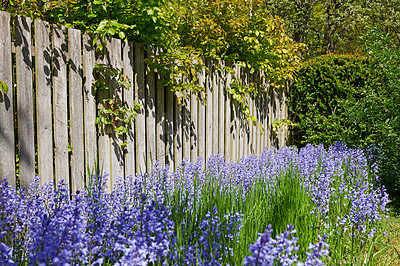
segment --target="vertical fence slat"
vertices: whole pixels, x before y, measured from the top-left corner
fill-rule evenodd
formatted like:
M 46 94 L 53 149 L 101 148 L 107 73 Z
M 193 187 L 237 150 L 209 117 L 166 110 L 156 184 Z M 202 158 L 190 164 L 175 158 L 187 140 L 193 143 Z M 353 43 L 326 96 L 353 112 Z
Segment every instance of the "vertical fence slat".
M 224 65 L 221 61 L 220 63 L 221 71 L 219 71 L 218 80 L 219 84 L 218 89 L 218 96 L 219 100 L 218 107 L 218 138 L 219 136 L 218 145 L 218 153 L 226 156 L 225 151 L 225 98 L 225 81 L 224 77 L 226 74 L 223 69 Z
M 89 170 L 90 172 L 94 173 L 97 162 L 97 137 L 95 119 L 96 121 L 96 95 L 92 87 L 92 84 L 94 80 L 93 72 L 93 68 L 96 64 L 95 53 L 95 48 L 92 43 L 93 41 L 89 35 L 85 34 L 83 37 L 83 63 L 84 85 L 83 92 L 84 90 L 84 123 L 85 145 L 85 165 Z
M 145 112 L 146 108 L 145 103 L 145 74 L 144 53 L 144 49 L 143 45 L 136 43 L 135 46 L 135 68 L 136 72 L 135 81 L 135 98 L 137 102 L 142 105 L 138 114 L 136 118 L 135 125 L 136 145 L 136 171 L 139 173 L 146 173 L 146 133 Z
M 152 167 L 154 160 L 156 160 L 157 153 L 156 152 L 156 114 L 155 116 L 156 108 L 155 106 L 156 102 L 156 86 L 155 73 L 147 64 L 146 71 L 146 138 L 147 136 L 146 145 L 147 168 L 149 171 Z M 152 57 L 154 53 L 153 47 L 148 46 L 148 57 Z
M 212 62 L 213 66 L 212 77 L 212 85 L 213 89 L 212 94 L 212 106 L 213 104 L 212 113 L 212 119 L 213 123 L 212 128 L 212 136 L 213 142 L 212 141 L 213 150 L 212 148 L 213 154 L 217 154 L 219 151 L 219 133 L 218 135 L 219 124 L 219 75 L 217 67 L 218 62 L 213 60 Z
M 231 129 L 232 135 L 231 133 L 232 140 L 231 138 L 232 146 L 232 159 L 237 162 L 240 158 L 239 149 L 239 135 L 240 131 L 239 124 L 239 104 L 234 99 L 232 107 L 232 124 Z M 238 66 L 234 64 L 234 67 L 235 77 L 232 78 L 238 77 L 240 71 Z
M 111 155 L 110 154 L 111 162 L 111 170 L 110 187 L 113 188 L 115 181 L 118 176 L 124 177 L 124 157 L 122 144 L 124 140 L 123 136 L 119 136 L 114 130 L 111 135 L 111 145 L 110 149 Z M 110 61 L 111 66 L 116 69 L 121 70 L 122 66 L 122 52 L 121 39 L 111 38 L 107 48 L 109 49 Z M 123 93 L 122 89 L 117 87 L 117 84 L 111 84 L 114 90 L 114 91 L 110 93 L 114 93 L 116 98 L 120 99 L 122 104 L 124 102 Z
M 230 162 L 233 158 L 232 149 L 231 143 L 232 145 L 231 128 L 232 124 L 231 109 L 232 108 L 231 103 L 232 105 L 231 98 L 229 93 L 231 78 L 231 73 L 227 71 L 225 73 L 225 79 L 224 79 L 226 95 L 225 108 L 225 127 L 224 131 L 225 137 L 225 149 L 224 151 L 226 160 Z
M 262 95 L 260 107 L 261 121 L 260 120 L 263 131 L 262 129 L 261 133 L 262 135 L 260 136 L 261 140 L 261 147 L 260 153 L 263 151 L 266 146 L 266 140 L 265 136 L 267 133 L 265 120 L 266 114 L 264 111 L 264 107 L 265 107 L 267 103 L 266 98 L 266 93 L 264 92 L 263 91 L 261 95 Z
M 69 182 L 68 131 L 68 119 L 67 112 L 68 114 L 67 97 L 67 63 L 66 44 L 65 27 L 54 25 L 53 28 L 53 93 L 53 115 L 54 137 L 55 153 L 54 151 L 55 161 L 55 179 L 57 183 L 62 180 Z
M 190 137 L 190 157 L 191 161 L 193 161 L 197 160 L 198 156 L 198 114 L 199 102 L 196 96 L 196 94 L 192 93 L 191 92 L 190 99 L 190 111 L 191 109 L 190 116 L 190 133 L 189 131 Z
M 287 98 L 288 88 L 288 84 L 285 84 L 285 87 L 283 88 L 282 99 L 282 107 L 281 119 L 284 119 L 288 118 L 288 111 Z M 287 141 L 288 137 L 288 128 L 285 126 L 283 130 L 282 142 L 282 146 L 286 146 Z
M 12 77 L 12 55 L 10 17 L 8 13 L 1 11 L 0 12 L 0 80 L 6 84 L 8 88 L 8 92 L 6 93 L 0 91 L 0 179 L 7 177 L 8 182 L 11 186 L 16 187 L 15 158 L 15 147 L 14 124 L 14 93 Z
M 209 70 L 209 73 L 207 73 L 206 78 L 206 91 L 207 95 L 206 100 L 206 147 L 205 162 L 210 157 L 213 152 L 213 93 L 214 93 L 212 85 L 212 78 L 213 68 L 212 63 L 210 59 L 206 59 L 206 65 Z
M 34 20 L 35 36 L 35 61 L 36 83 L 36 109 L 37 131 L 38 169 L 38 174 L 41 179 L 41 183 L 48 183 L 53 180 L 54 175 L 53 170 L 53 147 L 52 142 L 53 138 L 52 129 L 51 82 L 51 76 L 50 72 L 51 66 L 51 55 L 49 35 L 50 35 L 50 27 L 49 23 L 38 20 Z
M 33 76 L 32 70 L 33 67 L 31 51 L 31 19 L 18 16 L 16 18 L 15 30 L 16 44 L 16 64 L 17 100 L 18 132 L 19 160 L 20 172 L 20 183 L 21 187 L 28 187 L 31 180 L 35 174 L 35 155 L 34 132 L 34 116 L 33 93 L 33 84 L 32 80 Z
M 198 126 L 197 124 L 198 132 L 198 157 L 202 157 L 204 161 L 206 158 L 206 105 L 204 101 L 204 97 L 201 102 L 198 105 Z M 198 77 L 200 86 L 206 90 L 206 72 L 204 67 L 198 75 Z
M 245 135 L 244 126 L 245 128 L 244 121 L 245 117 L 244 116 L 242 112 L 241 113 L 239 109 L 237 109 L 238 127 L 239 125 L 238 132 L 238 159 L 240 160 L 244 155 L 244 133 Z M 239 67 L 237 69 L 237 75 L 240 79 L 243 85 L 243 77 L 242 79 L 243 73 L 243 69 Z M 238 108 L 240 108 L 240 104 L 239 106 Z
M 255 143 L 256 145 L 255 140 L 256 138 L 255 133 L 256 135 L 254 124 L 253 126 L 253 122 L 250 122 L 249 125 L 249 143 L 248 143 L 250 154 L 255 154 L 255 148 L 256 150 Z M 249 106 L 251 115 L 256 117 L 255 108 L 255 100 L 253 97 L 253 95 L 250 95 L 249 98 Z
M 175 165 L 175 169 L 176 169 L 181 165 L 183 152 L 183 144 L 182 139 L 183 141 L 182 126 L 182 111 L 181 107 L 178 103 L 177 99 L 175 97 L 174 104 L 174 154 L 175 158 L 174 159 Z
M 130 80 L 130 86 L 129 90 L 124 92 L 124 99 L 129 109 L 134 108 L 135 100 L 134 96 L 135 92 L 134 75 L 134 48 L 132 43 L 124 42 L 123 45 L 123 72 L 126 77 Z M 127 143 L 125 151 L 125 175 L 135 174 L 135 138 L 134 121 L 127 134 L 126 141 Z
M 166 107 L 165 105 L 166 113 L 166 147 L 167 159 L 166 163 L 173 169 L 175 165 L 174 162 L 174 129 L 174 96 L 172 91 L 168 88 L 166 88 L 165 94 Z
M 98 139 L 98 148 L 99 168 L 102 170 L 102 174 L 108 174 L 108 178 L 107 191 L 110 192 L 111 190 L 110 182 L 110 178 L 112 178 L 111 165 L 111 139 L 109 135 L 111 135 L 111 130 L 103 125 L 99 127 L 97 141 Z M 110 48 L 109 39 L 106 40 L 106 46 L 102 49 L 97 56 L 97 63 L 105 65 L 110 66 Z M 104 99 L 107 99 L 111 97 L 110 91 L 105 89 L 106 90 L 99 90 L 96 95 L 97 99 L 97 109 L 99 110 L 103 107 L 102 103 Z M 106 80 L 103 81 L 109 86 L 110 81 L 110 77 L 102 77 Z M 100 78 L 100 75 L 96 74 L 96 78 Z
M 187 98 L 184 99 L 184 103 L 182 107 L 182 135 L 183 149 L 183 153 L 182 157 L 184 158 L 188 158 L 190 161 L 190 157 L 191 149 L 190 151 L 191 141 L 190 134 L 191 128 L 190 130 L 191 114 L 191 98 L 190 100 L 191 95 L 189 94 L 188 94 Z
M 166 135 L 165 131 L 166 129 L 166 125 L 165 98 L 165 89 L 162 80 L 161 76 L 157 72 L 156 79 L 156 153 L 157 151 L 156 157 L 159 162 L 161 167 L 165 167 L 166 151 Z
M 81 31 L 73 29 L 68 29 L 68 49 L 70 61 L 69 68 L 69 97 L 70 129 L 70 140 L 72 149 L 71 158 L 71 188 L 73 193 L 84 188 L 84 179 L 85 175 L 84 156 L 83 119 L 84 115 L 83 111 L 82 64 L 82 57 L 81 50 L 82 46 L 81 37 Z
M 258 133 L 257 140 L 258 150 L 258 154 L 261 154 L 264 148 L 263 137 L 263 132 L 261 128 L 264 128 L 264 118 L 263 120 L 264 115 L 262 111 L 262 107 L 264 104 L 264 93 L 262 90 L 262 88 L 260 76 L 260 71 L 256 70 L 254 77 L 258 82 L 258 83 L 257 87 L 260 93 L 259 95 L 257 106 L 258 117 L 258 121 L 260 125 L 257 128 L 257 135 Z

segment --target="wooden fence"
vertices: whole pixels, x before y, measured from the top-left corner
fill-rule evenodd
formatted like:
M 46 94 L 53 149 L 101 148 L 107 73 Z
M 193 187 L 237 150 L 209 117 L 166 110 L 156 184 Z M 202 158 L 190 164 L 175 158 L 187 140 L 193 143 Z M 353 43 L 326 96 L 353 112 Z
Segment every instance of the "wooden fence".
M 185 157 L 195 161 L 199 156 L 205 159 L 212 154 L 221 153 L 228 160 L 236 160 L 253 153 L 260 153 L 264 147 L 279 147 L 285 144 L 286 131 L 281 131 L 276 135 L 271 129 L 271 121 L 287 117 L 286 94 L 285 89 L 273 90 L 250 101 L 250 109 L 265 129 L 264 135 L 260 128 L 249 123 L 239 111 L 239 107 L 226 93 L 232 78 L 231 74 L 219 71 L 215 66 L 223 63 L 206 60 L 206 64 L 210 70 L 199 75 L 199 83 L 207 90 L 206 104 L 197 100 L 197 95 L 190 95 L 182 107 L 177 104 L 176 96 L 169 90 L 163 87 L 161 77 L 145 65 L 146 50 L 142 45 L 123 42 L 118 39 L 109 39 L 106 46 L 107 56 L 100 60 L 92 44 L 92 38 L 78 30 L 55 25 L 38 20 L 22 17 L 11 18 L 8 13 L 0 11 L 0 81 L 4 81 L 9 87 L 9 93 L 0 92 L 0 178 L 6 177 L 14 187 L 19 182 L 21 187 L 27 187 L 32 177 L 38 174 L 43 182 L 66 180 L 72 191 L 82 188 L 87 166 L 93 170 L 96 160 L 105 172 L 110 173 L 110 188 L 117 176 L 148 171 L 156 158 L 163 165 L 168 164 L 175 169 Z M 126 139 L 122 140 L 115 135 L 102 134 L 95 123 L 98 101 L 92 87 L 93 78 L 93 68 L 99 61 L 121 69 L 132 81 L 132 89 L 120 95 L 130 108 L 135 102 L 143 105 Z M 235 67 L 244 85 L 259 77 L 246 69 Z M 125 149 L 120 149 L 122 141 L 129 142 Z

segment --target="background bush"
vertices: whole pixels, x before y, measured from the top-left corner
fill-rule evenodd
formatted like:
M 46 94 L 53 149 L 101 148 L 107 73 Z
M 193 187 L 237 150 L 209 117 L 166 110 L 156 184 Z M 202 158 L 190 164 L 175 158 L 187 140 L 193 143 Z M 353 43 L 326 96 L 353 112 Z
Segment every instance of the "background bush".
M 380 175 L 392 198 L 398 204 L 400 196 L 399 176 L 400 172 L 400 126 L 399 122 L 400 110 L 400 52 L 398 44 L 393 43 L 387 34 L 377 28 L 372 28 L 363 39 L 365 43 L 365 56 L 351 55 L 325 55 L 306 62 L 297 72 L 295 81 L 291 87 L 290 104 L 291 118 L 295 125 L 291 143 L 301 147 L 307 143 L 331 145 L 337 140 L 345 141 L 349 146 L 359 146 L 370 149 L 371 144 L 380 149 L 378 159 L 380 167 Z

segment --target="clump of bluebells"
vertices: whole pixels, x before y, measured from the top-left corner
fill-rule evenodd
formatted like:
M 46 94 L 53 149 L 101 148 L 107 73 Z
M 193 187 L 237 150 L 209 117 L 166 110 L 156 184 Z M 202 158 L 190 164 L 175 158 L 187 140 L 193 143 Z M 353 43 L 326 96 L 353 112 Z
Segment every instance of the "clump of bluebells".
M 111 193 L 106 191 L 107 177 L 99 172 L 87 181 L 86 188 L 69 196 L 67 184 L 60 182 L 54 190 L 53 184 L 40 185 L 40 179 L 36 176 L 28 190 L 11 188 L 5 179 L 0 181 L 0 265 L 80 264 L 141 265 L 153 264 L 176 265 L 275 265 L 322 265 L 326 263 L 353 262 L 342 254 L 354 254 L 356 248 L 364 245 L 376 234 L 378 222 L 387 214 L 388 197 L 384 187 L 379 186 L 376 165 L 370 165 L 364 152 L 359 149 L 349 149 L 342 143 L 337 143 L 330 148 L 307 146 L 299 150 L 295 148 L 265 149 L 260 156 L 252 155 L 237 162 L 227 162 L 222 156 L 214 155 L 207 160 L 205 168 L 201 159 L 195 162 L 183 161 L 179 169 L 172 171 L 167 167 L 161 168 L 156 162 L 151 173 L 132 175 L 117 180 Z M 282 210 L 287 216 L 276 219 L 276 211 L 297 203 L 295 210 Z M 299 182 L 288 182 L 286 186 L 293 186 L 284 193 L 286 182 L 291 179 Z M 280 195 L 290 195 L 278 199 Z

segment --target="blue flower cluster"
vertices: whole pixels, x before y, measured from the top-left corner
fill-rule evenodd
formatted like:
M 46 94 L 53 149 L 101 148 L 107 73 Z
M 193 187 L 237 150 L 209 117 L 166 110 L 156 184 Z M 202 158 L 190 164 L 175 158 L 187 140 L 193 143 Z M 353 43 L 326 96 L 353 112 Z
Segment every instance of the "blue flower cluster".
M 335 232 L 338 237 L 348 234 L 371 238 L 377 229 L 370 225 L 381 219 L 387 212 L 388 196 L 383 187 L 377 186 L 376 165 L 369 165 L 366 155 L 360 149 L 350 149 L 340 142 L 328 149 L 309 145 L 299 150 L 295 148 L 284 148 L 277 150 L 264 150 L 260 156 L 250 156 L 237 162 L 227 162 L 221 155 L 210 156 L 205 168 L 201 159 L 195 162 L 183 161 L 180 168 L 173 172 L 168 167 L 162 168 L 156 162 L 151 173 L 121 177 L 117 179 L 111 194 L 105 190 L 107 176 L 99 172 L 88 181 L 85 189 L 70 196 L 65 183 L 40 185 L 40 179 L 35 176 L 29 189 L 16 190 L 9 186 L 6 179 L 0 181 L 0 265 L 78 265 L 112 264 L 117 265 L 143 265 L 152 264 L 175 265 L 225 265 L 225 259 L 235 255 L 231 243 L 239 243 L 244 214 L 240 212 L 231 212 L 217 205 L 216 197 L 233 191 L 240 201 L 245 202 L 259 179 L 265 180 L 269 190 L 274 190 L 280 174 L 292 169 L 300 173 L 302 184 L 314 203 L 315 208 L 311 210 L 318 218 L 319 224 L 312 225 L 320 228 L 320 232 Z M 244 247 L 249 251 L 243 259 L 244 265 L 272 265 L 276 264 L 323 265 L 323 259 L 329 255 L 328 241 L 332 234 L 319 236 L 319 243 L 311 243 L 304 262 L 299 261 L 299 248 L 295 229 L 289 224 L 286 231 L 273 237 L 273 229 L 269 225 L 250 247 Z M 205 202 L 216 202 L 209 206 L 203 206 Z
M 320 237 L 320 241 L 316 244 L 310 244 L 309 250 L 313 252 L 306 252 L 307 258 L 305 262 L 299 262 L 296 254 L 300 248 L 297 245 L 298 238 L 292 236 L 298 232 L 290 225 L 286 226 L 288 230 L 278 235 L 275 239 L 271 237 L 273 230 L 270 224 L 263 234 L 259 234 L 259 237 L 254 244 L 250 245 L 249 249 L 253 255 L 245 257 L 244 261 L 244 265 L 290 265 L 295 264 L 303 266 L 312 265 L 326 265 L 322 262 L 321 258 L 329 254 L 328 250 L 329 246 L 326 242 L 325 244 L 326 236 Z

